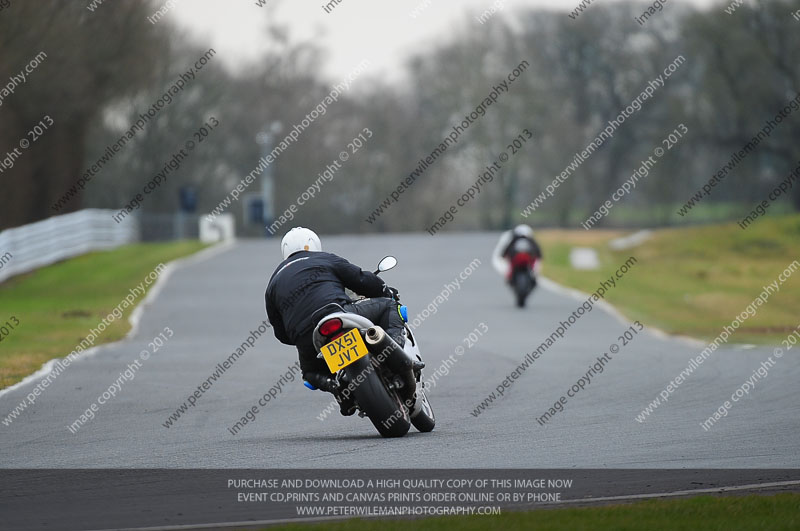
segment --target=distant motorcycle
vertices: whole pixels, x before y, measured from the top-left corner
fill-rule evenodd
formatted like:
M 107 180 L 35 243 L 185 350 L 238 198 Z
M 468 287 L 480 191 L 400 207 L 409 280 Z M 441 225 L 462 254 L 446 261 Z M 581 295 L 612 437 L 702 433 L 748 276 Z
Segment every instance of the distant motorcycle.
M 537 284 L 536 276 L 539 272 L 542 254 L 542 250 L 534 238 L 534 231 L 529 225 L 522 224 L 502 233 L 492 253 L 492 265 L 495 270 L 504 277 L 506 282 L 514 291 L 517 306 L 521 308 L 525 306 L 526 300 Z
M 527 298 L 537 285 L 536 272 L 537 259 L 529 253 L 519 252 L 512 257 L 511 262 L 510 284 L 515 294 L 517 306 L 521 308 L 525 306 Z
M 337 303 L 320 308 L 316 313 L 325 313 L 314 330 L 313 341 L 319 353 L 318 357 L 323 358 L 336 381 L 341 393 L 354 398 L 361 417 L 368 417 L 382 437 L 403 437 L 413 424 L 419 432 L 431 432 L 435 425 L 434 413 L 424 391 L 420 373 L 424 366 L 417 341 L 410 329 L 406 325 L 404 345 L 400 346 L 380 327 L 361 315 L 346 312 Z M 393 268 L 398 263 L 394 256 L 386 256 L 378 265 L 377 274 Z M 406 319 L 405 307 L 400 308 Z

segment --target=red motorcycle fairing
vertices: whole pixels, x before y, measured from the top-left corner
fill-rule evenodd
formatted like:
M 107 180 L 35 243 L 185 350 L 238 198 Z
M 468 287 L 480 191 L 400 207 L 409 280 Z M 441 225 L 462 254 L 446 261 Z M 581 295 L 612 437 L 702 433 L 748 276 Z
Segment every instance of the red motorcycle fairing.
M 510 280 L 513 272 L 522 269 L 534 270 L 533 269 L 536 263 L 537 259 L 530 254 L 525 252 L 516 253 L 512 258 L 511 257 L 509 270 L 506 275 L 506 279 Z

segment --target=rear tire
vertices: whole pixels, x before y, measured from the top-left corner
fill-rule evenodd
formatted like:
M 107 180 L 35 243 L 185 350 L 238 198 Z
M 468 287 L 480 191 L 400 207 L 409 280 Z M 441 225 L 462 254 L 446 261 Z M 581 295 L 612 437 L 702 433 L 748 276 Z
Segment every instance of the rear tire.
M 417 399 L 418 404 L 421 406 L 421 409 L 416 415 L 411 418 L 411 422 L 418 431 L 425 433 L 433 430 L 435 426 L 435 415 L 424 391 L 420 384 L 418 384 Z
M 530 281 L 523 272 L 518 272 L 514 278 L 514 288 L 517 302 L 517 306 L 521 308 L 524 307 L 527 297 L 530 292 Z
M 349 382 L 362 381 L 353 389 L 353 395 L 359 407 L 369 418 L 379 433 L 384 437 L 402 437 L 409 431 L 411 424 L 407 411 L 396 394 L 388 391 L 376 368 L 372 365 L 371 356 L 367 356 L 345 368 Z

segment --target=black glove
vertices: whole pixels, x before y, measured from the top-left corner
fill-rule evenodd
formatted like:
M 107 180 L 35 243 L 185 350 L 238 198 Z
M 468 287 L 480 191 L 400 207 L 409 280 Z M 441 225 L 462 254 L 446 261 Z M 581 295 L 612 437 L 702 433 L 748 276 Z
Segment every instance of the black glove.
M 384 285 L 383 292 L 384 296 L 392 299 L 396 301 L 400 300 L 399 299 L 399 291 L 395 288 L 393 288 L 387 285 Z

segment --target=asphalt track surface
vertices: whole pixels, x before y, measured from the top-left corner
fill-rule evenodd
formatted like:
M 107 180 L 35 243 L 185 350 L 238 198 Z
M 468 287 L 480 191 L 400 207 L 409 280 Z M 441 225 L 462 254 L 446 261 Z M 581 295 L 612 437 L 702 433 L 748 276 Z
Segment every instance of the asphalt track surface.
M 317 417 L 330 401 L 330 394 L 308 391 L 297 378 L 234 437 L 228 430 L 297 361 L 295 349 L 281 344 L 269 333 L 227 370 L 170 429 L 161 424 L 265 318 L 262 292 L 279 258 L 277 241 L 243 241 L 207 260 L 177 269 L 145 313 L 136 335 L 73 364 L 10 426 L 1 426 L 0 462 L 7 468 L 262 468 L 281 467 L 366 468 L 399 467 L 468 468 L 617 467 L 800 468 L 800 418 L 797 414 L 800 361 L 791 350 L 750 393 L 707 433 L 700 426 L 773 352 L 773 348 L 720 348 L 644 424 L 634 418 L 702 348 L 645 332 L 614 356 L 601 373 L 544 427 L 535 420 L 574 384 L 629 326 L 600 308 L 584 315 L 489 409 L 476 418 L 470 413 L 531 351 L 579 306 L 578 300 L 543 288 L 534 293 L 527 309 L 519 310 L 489 262 L 495 235 L 326 237 L 325 248 L 369 269 L 386 253 L 398 256 L 399 266 L 383 276 L 398 289 L 412 319 L 476 258 L 483 264 L 417 330 L 429 376 L 481 322 L 490 330 L 465 352 L 429 393 L 437 415 L 437 428 L 430 434 L 411 433 L 401 440 L 382 440 L 367 419 L 332 415 L 322 422 Z M 146 362 L 115 398 L 101 408 L 96 417 L 74 435 L 66 428 L 117 379 L 118 375 L 168 325 L 175 336 Z M 30 390 L 30 384 L 0 397 L 0 411 L 5 416 Z
M 280 344 L 269 331 L 208 389 L 191 409 L 167 429 L 163 423 L 265 319 L 262 291 L 279 260 L 278 241 L 240 241 L 206 259 L 177 268 L 147 308 L 133 337 L 102 348 L 74 363 L 10 426 L 0 426 L 0 462 L 3 468 L 157 468 L 161 469 L 220 468 L 260 469 L 275 468 L 575 468 L 725 468 L 800 468 L 800 419 L 797 414 L 800 365 L 795 351 L 788 352 L 756 387 L 707 433 L 700 426 L 773 352 L 773 347 L 719 349 L 643 424 L 634 419 L 703 347 L 646 331 L 616 353 L 598 376 L 543 427 L 536 422 L 631 325 L 599 307 L 583 316 L 488 409 L 477 417 L 470 413 L 529 353 L 581 304 L 577 299 L 549 286 L 539 287 L 524 310 L 518 309 L 489 261 L 497 234 L 337 237 L 324 238 L 325 248 L 369 269 L 385 254 L 397 255 L 400 265 L 383 277 L 399 290 L 412 320 L 477 258 L 482 263 L 417 329 L 429 377 L 482 322 L 489 330 L 448 369 L 428 395 L 437 414 L 437 429 L 425 435 L 413 430 L 403 439 L 383 440 L 367 420 L 333 414 L 321 422 L 317 417 L 330 402 L 330 395 L 305 389 L 298 377 L 235 436 L 228 431 L 297 360 L 294 348 Z M 74 435 L 66 428 L 105 391 L 165 326 L 175 334 L 97 414 Z M 4 417 L 33 389 L 31 383 L 0 396 L 0 413 Z M 714 485 L 732 485 L 785 478 L 723 474 Z M 654 477 L 650 487 L 678 490 L 689 486 L 673 476 L 662 484 Z

